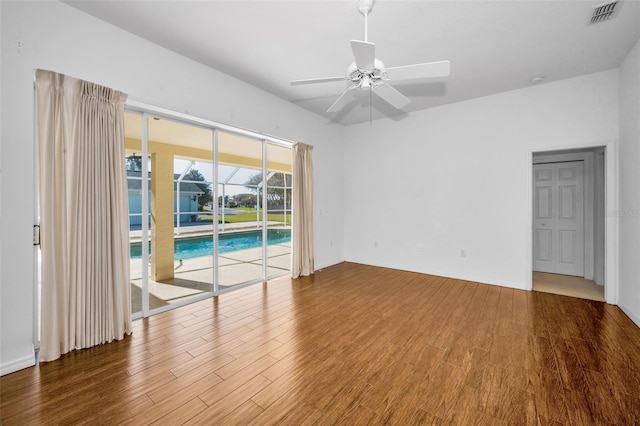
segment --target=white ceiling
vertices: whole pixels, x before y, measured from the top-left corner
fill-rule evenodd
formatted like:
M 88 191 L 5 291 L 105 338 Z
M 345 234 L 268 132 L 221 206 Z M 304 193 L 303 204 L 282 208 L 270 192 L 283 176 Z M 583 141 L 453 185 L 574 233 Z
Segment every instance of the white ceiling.
M 617 18 L 595 25 L 588 25 L 593 7 L 605 0 L 505 1 L 421 1 L 377 0 L 369 19 L 369 41 L 376 44 L 376 56 L 388 67 L 447 59 L 451 61 L 451 77 L 423 82 L 411 81 L 393 84 L 397 89 L 412 99 L 411 104 L 399 112 L 374 97 L 373 120 L 386 114 L 397 120 L 417 110 L 529 86 L 533 77 L 544 76 L 544 83 L 618 67 L 640 36 L 640 0 L 622 0 Z M 326 110 L 345 88 L 344 82 L 291 87 L 289 81 L 296 79 L 342 76 L 353 59 L 348 40 L 363 39 L 363 16 L 357 11 L 357 1 L 263 0 L 256 1 L 65 1 L 70 5 L 185 56 L 238 78 L 338 123 L 350 124 L 369 120 L 368 96 L 363 93 L 341 111 L 328 114 Z

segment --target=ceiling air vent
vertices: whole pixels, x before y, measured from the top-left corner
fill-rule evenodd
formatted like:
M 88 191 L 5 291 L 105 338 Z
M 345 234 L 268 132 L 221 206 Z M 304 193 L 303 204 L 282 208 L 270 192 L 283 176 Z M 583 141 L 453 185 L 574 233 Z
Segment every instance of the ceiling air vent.
M 619 8 L 619 0 L 614 0 L 594 7 L 593 14 L 590 21 L 590 24 L 594 24 L 602 22 L 608 20 L 612 18 L 616 15 Z

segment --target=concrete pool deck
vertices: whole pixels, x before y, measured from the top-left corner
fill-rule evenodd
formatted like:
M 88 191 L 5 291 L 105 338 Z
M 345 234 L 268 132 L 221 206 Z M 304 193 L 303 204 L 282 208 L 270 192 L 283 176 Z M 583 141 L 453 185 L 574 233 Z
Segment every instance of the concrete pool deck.
M 212 291 L 213 275 L 213 256 L 206 256 L 174 262 L 175 277 L 171 280 L 164 282 L 149 281 L 149 308 L 153 309 L 179 302 L 191 297 Z M 219 256 L 219 285 L 220 289 L 228 288 L 261 278 L 262 274 L 262 247 L 224 253 Z M 285 274 L 290 271 L 291 252 L 291 243 L 281 243 L 267 246 L 267 277 L 273 277 Z M 132 288 L 132 313 L 140 312 L 142 305 L 142 264 L 141 259 L 131 259 L 130 275 Z M 211 233 L 211 225 L 207 229 Z
M 174 226 L 174 238 L 178 238 L 186 236 L 207 235 L 213 233 L 213 227 L 212 223 L 203 224 L 205 223 L 197 225 L 184 225 L 180 227 L 180 234 L 178 234 L 178 228 Z M 256 226 L 256 222 L 240 222 L 238 223 L 219 224 L 218 227 L 219 232 L 224 232 L 248 230 L 262 230 L 261 223 L 260 226 Z M 142 230 L 131 230 L 129 234 L 130 240 L 132 242 L 137 242 L 141 240 L 142 236 Z M 282 222 L 272 221 L 267 221 L 267 228 L 284 227 L 291 228 Z M 149 230 L 149 234 L 151 234 L 151 230 Z

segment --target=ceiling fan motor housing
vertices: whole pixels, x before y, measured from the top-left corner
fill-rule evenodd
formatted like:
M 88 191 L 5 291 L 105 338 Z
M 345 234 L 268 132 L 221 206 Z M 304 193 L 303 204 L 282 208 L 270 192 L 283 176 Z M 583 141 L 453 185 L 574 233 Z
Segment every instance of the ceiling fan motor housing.
M 388 80 L 383 62 L 375 58 L 374 63 L 374 69 L 371 71 L 358 69 L 356 63 L 354 62 L 349 65 L 347 72 L 348 79 L 352 82 L 356 83 L 363 82 L 362 87 L 367 89 L 369 85 L 364 81 L 370 82 L 374 87 L 379 84 L 383 80 Z

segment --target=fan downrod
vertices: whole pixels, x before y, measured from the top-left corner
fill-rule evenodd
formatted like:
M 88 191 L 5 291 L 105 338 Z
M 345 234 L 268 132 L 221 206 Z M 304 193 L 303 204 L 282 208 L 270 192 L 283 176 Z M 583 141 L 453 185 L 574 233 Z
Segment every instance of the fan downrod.
M 372 9 L 373 8 L 374 0 L 358 0 L 358 8 L 360 12 L 364 17 L 364 41 L 367 42 L 368 40 L 368 16 Z

